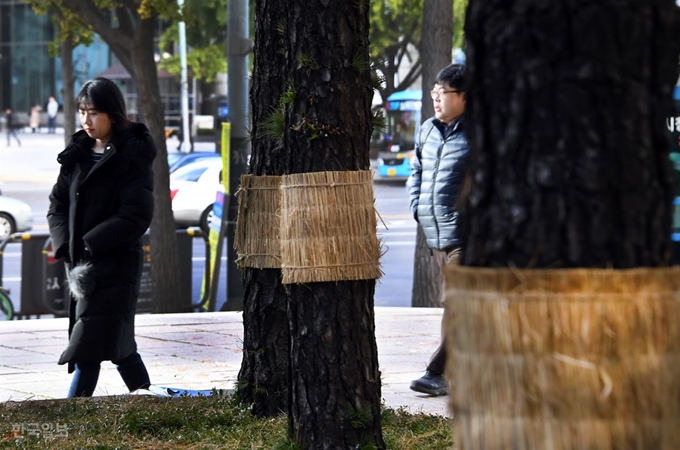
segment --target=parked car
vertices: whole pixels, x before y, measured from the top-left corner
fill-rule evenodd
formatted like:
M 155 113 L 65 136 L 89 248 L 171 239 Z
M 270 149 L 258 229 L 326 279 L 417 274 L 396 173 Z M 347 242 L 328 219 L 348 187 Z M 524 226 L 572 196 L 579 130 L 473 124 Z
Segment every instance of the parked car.
M 221 157 L 220 153 L 210 152 L 196 152 L 188 153 L 172 152 L 168 152 L 168 162 L 171 173 L 184 166 L 198 160 L 205 159 L 220 159 Z
M 12 198 L 0 195 L 0 242 L 11 234 L 17 232 L 27 231 L 31 229 L 33 224 L 33 215 L 29 205 L 19 200 Z
M 209 232 L 209 222 L 217 191 L 223 191 L 222 180 L 222 162 L 220 158 L 201 158 L 176 170 L 170 174 L 170 192 L 174 219 L 177 226 L 181 228 L 193 226 L 198 226 L 205 232 Z

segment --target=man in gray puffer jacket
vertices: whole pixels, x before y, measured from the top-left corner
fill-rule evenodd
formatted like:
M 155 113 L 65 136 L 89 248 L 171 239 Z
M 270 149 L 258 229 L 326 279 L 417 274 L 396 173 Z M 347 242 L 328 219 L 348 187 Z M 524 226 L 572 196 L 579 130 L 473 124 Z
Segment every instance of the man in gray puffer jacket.
M 464 77 L 464 65 L 452 64 L 440 71 L 431 94 L 434 104 L 435 116 L 429 119 L 422 124 L 416 144 L 409 190 L 411 212 L 421 227 L 431 250 L 445 253 L 447 264 L 457 263 L 461 240 L 457 233 L 457 202 L 465 177 L 465 164 L 467 159 L 468 145 L 463 125 L 463 115 L 465 108 Z M 442 343 L 432 357 L 424 376 L 412 382 L 410 386 L 412 390 L 436 396 L 448 394 L 448 384 L 443 375 L 446 362 L 445 342 L 442 338 Z

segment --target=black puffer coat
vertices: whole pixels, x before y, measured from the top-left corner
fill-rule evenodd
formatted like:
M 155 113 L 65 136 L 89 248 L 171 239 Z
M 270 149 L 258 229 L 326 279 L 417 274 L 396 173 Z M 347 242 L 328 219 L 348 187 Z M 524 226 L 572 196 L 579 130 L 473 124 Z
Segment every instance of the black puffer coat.
M 415 157 L 412 161 L 412 172 L 409 182 L 410 211 L 421 226 L 429 248 L 440 250 L 448 250 L 458 247 L 462 244 L 457 232 L 457 223 L 458 213 L 456 205 L 461 187 L 464 181 L 468 151 L 468 144 L 463 125 L 464 118 L 460 117 L 448 127 L 437 119 L 431 118 L 422 124 L 416 144 Z
M 90 287 L 83 299 L 71 302 L 68 346 L 61 356 L 59 364 L 69 363 L 69 372 L 73 371 L 74 363 L 81 361 L 118 361 L 136 351 L 134 335 L 134 319 L 142 260 L 140 238 L 149 227 L 153 212 L 153 175 L 151 165 L 156 153 L 156 146 L 147 128 L 141 124 L 134 124 L 131 128 L 117 133 L 107 147 L 102 159 L 94 166 L 90 153 L 94 142 L 83 130 L 74 134 L 70 144 L 57 158 L 61 166 L 60 174 L 50 196 L 50 206 L 47 215 L 55 256 L 66 260 L 67 271 L 90 262 L 91 268 L 84 277 L 84 284 Z

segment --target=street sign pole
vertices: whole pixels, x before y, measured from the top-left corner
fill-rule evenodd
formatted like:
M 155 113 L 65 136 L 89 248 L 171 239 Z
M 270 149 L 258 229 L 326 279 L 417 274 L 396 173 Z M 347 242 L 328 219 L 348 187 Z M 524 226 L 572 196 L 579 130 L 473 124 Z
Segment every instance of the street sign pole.
M 227 52 L 228 70 L 228 90 L 229 116 L 231 124 L 231 149 L 229 183 L 229 192 L 234 193 L 239 189 L 240 175 L 247 172 L 248 152 L 248 94 L 249 90 L 248 65 L 248 54 L 252 49 L 252 44 L 249 40 L 248 0 L 228 0 Z M 228 222 L 227 233 L 228 244 L 227 251 L 227 300 L 221 309 L 227 311 L 242 310 L 244 295 L 242 273 L 236 264 L 237 255 L 233 245 L 237 212 L 237 201 L 229 201 L 229 206 L 225 210 Z

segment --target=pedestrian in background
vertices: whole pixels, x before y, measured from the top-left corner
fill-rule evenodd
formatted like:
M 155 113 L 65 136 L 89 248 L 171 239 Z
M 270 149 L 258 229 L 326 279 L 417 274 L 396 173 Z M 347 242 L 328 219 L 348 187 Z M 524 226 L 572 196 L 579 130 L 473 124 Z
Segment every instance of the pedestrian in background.
M 465 167 L 468 151 L 468 144 L 464 128 L 465 93 L 464 88 L 464 65 L 452 64 L 439 71 L 431 94 L 434 104 L 435 116 L 429 119 L 422 124 L 416 143 L 409 188 L 410 209 L 415 219 L 420 225 L 425 236 L 427 244 L 431 251 L 444 253 L 446 264 L 457 264 L 462 242 L 457 233 L 457 205 L 465 177 Z M 444 374 L 446 363 L 446 340 L 443 334 L 441 343 L 429 362 L 424 376 L 411 382 L 410 389 L 435 396 L 446 395 L 449 391 L 449 386 Z
M 35 101 L 33 101 L 30 110 L 29 124 L 33 134 L 40 131 L 40 113 L 42 109 L 40 105 Z
M 132 391 L 150 386 L 148 372 L 138 352 L 134 334 L 134 321 L 142 268 L 143 255 L 140 239 L 150 225 L 153 211 L 153 183 L 152 162 L 156 155 L 156 146 L 146 126 L 128 121 L 123 95 L 113 81 L 99 77 L 86 82 L 75 100 L 83 129 L 72 135 L 70 143 L 57 159 L 61 166 L 60 173 L 50 196 L 50 204 L 47 216 L 55 257 L 65 261 L 71 298 L 69 313 L 69 342 L 58 363 L 68 365 L 69 374 L 75 371 L 68 397 L 92 396 L 96 386 L 102 361 L 110 360 L 115 364 L 128 389 Z
M 7 135 L 7 146 L 10 147 L 10 140 L 13 136 L 19 146 L 21 148 L 21 143 L 17 135 L 16 130 L 16 125 L 14 120 L 14 114 L 10 108 L 5 109 L 5 124 Z
M 56 133 L 56 119 L 58 112 L 59 104 L 52 95 L 49 99 L 47 106 L 48 128 L 48 133 L 52 134 Z

